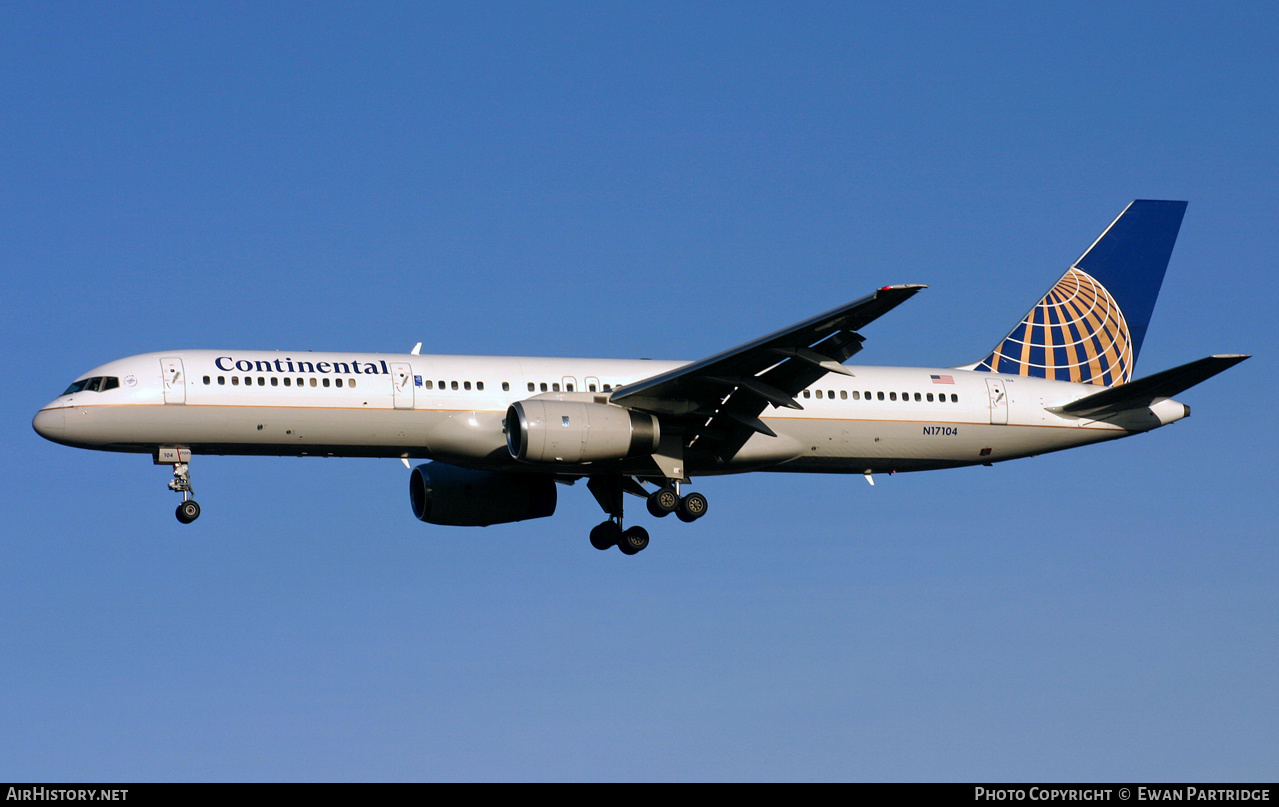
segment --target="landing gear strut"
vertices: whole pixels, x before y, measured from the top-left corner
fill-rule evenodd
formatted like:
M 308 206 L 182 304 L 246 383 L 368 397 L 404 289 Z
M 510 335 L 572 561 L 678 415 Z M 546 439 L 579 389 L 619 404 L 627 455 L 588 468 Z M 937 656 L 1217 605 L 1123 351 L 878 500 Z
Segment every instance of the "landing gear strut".
M 184 500 L 178 506 L 175 514 L 178 521 L 184 524 L 193 522 L 200 514 L 200 507 L 193 497 L 193 490 L 190 477 L 188 462 L 174 462 L 173 479 L 168 482 L 169 489 L 182 494 Z

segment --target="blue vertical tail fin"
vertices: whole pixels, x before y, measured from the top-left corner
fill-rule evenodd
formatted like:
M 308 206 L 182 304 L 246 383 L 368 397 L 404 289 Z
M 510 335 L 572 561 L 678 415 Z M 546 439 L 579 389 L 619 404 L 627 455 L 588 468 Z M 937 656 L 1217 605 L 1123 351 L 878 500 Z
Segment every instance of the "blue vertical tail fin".
M 1185 201 L 1134 200 L 1002 341 L 972 369 L 1108 386 L 1130 381 L 1187 205 Z

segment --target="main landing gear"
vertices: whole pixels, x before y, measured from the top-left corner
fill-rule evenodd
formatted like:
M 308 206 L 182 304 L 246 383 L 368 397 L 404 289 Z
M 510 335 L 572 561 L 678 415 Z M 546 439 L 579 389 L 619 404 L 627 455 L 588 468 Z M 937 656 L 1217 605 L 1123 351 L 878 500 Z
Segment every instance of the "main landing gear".
M 696 491 L 680 497 L 677 482 L 673 485 L 666 485 L 647 497 L 647 508 L 650 514 L 656 517 L 664 517 L 674 512 L 681 521 L 691 523 L 704 515 L 709 505 L 705 496 Z
M 623 529 L 623 492 L 644 497 L 650 514 L 660 518 L 674 512 L 681 521 L 692 522 L 706 513 L 708 506 L 706 497 L 696 492 L 680 497 L 678 481 L 671 481 L 650 495 L 639 482 L 631 477 L 592 477 L 588 483 L 588 488 L 608 515 L 608 519 L 592 529 L 590 533 L 590 545 L 601 551 L 617 546 L 623 554 L 634 555 L 647 547 L 650 539 L 648 531 L 638 525 Z

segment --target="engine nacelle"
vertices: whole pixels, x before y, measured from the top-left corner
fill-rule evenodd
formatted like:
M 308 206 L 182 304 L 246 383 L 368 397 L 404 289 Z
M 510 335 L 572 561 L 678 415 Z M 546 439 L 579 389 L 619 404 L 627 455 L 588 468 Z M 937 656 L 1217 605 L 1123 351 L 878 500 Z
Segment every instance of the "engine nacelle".
M 660 438 L 660 429 L 657 417 L 606 404 L 566 401 L 532 399 L 514 403 L 508 408 L 506 420 L 507 443 L 512 458 L 531 463 L 585 463 L 651 454 L 657 449 Z
M 435 461 L 416 466 L 410 476 L 410 498 L 414 516 L 424 522 L 448 526 L 485 526 L 551 516 L 556 509 L 557 497 L 556 486 L 551 476 L 471 470 Z

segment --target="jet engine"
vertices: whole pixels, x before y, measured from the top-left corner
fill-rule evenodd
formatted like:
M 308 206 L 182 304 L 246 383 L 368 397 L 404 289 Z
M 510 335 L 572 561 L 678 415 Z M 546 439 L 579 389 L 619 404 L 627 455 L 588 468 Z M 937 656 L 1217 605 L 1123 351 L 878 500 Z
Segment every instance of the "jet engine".
M 660 427 L 656 417 L 608 404 L 532 399 L 514 403 L 508 409 L 506 419 L 507 442 L 511 456 L 519 460 L 532 463 L 584 463 L 645 455 L 656 452 L 660 438 Z
M 421 521 L 444 526 L 485 526 L 551 516 L 556 509 L 557 499 L 556 485 L 550 476 L 472 470 L 433 461 L 414 467 L 410 477 L 410 496 L 413 513 Z

